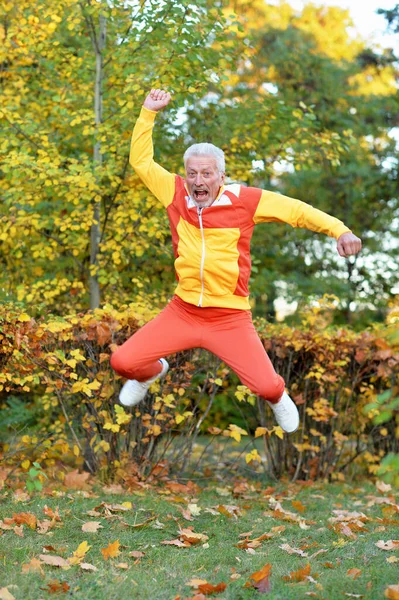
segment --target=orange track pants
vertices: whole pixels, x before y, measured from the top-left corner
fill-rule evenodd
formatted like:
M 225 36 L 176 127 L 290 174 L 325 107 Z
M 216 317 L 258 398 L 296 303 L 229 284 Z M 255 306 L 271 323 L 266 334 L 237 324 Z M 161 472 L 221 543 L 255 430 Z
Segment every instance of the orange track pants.
M 111 366 L 118 374 L 127 378 L 144 381 L 160 373 L 162 368 L 159 358 L 195 347 L 206 349 L 216 355 L 237 374 L 241 381 L 245 385 L 254 393 L 273 403 L 277 402 L 282 396 L 285 384 L 283 378 L 276 373 L 253 325 L 250 311 L 244 310 L 217 308 L 201 308 L 185 302 L 176 295 L 159 315 L 145 325 L 113 353 L 111 360 Z

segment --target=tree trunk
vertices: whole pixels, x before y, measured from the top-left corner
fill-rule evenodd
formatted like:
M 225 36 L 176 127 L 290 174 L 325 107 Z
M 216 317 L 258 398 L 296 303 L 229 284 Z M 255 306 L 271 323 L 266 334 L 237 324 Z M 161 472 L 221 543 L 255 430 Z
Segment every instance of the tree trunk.
M 99 21 L 99 34 L 96 40 L 92 38 L 96 59 L 96 72 L 95 83 L 94 106 L 96 130 L 96 142 L 94 146 L 93 163 L 94 170 L 99 174 L 103 159 L 101 151 L 101 147 L 99 127 L 102 122 L 102 94 L 103 72 L 103 57 L 102 52 L 105 47 L 106 31 L 106 20 L 104 16 L 100 14 Z M 90 309 L 98 308 L 100 304 L 100 288 L 97 271 L 98 267 L 98 256 L 101 233 L 100 228 L 100 219 L 101 201 L 97 199 L 97 193 L 93 201 L 93 222 L 91 228 L 90 267 L 89 280 L 90 302 Z
M 347 301 L 347 305 L 345 313 L 346 320 L 348 325 L 353 325 L 353 313 L 350 307 L 351 303 L 355 298 L 355 284 L 352 279 L 352 276 L 355 264 L 356 258 L 352 259 L 346 259 L 348 276 L 348 288 Z

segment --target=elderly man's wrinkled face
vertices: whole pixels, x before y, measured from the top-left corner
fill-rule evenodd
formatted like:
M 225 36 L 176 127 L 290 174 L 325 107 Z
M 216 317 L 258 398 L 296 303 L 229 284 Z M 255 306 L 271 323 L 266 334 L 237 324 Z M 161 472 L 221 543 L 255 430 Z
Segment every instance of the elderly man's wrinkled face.
M 189 158 L 186 163 L 186 184 L 191 197 L 200 208 L 209 206 L 213 203 L 217 196 L 220 188 L 224 183 L 225 175 L 218 170 L 215 157 L 203 155 L 205 156 L 193 156 Z

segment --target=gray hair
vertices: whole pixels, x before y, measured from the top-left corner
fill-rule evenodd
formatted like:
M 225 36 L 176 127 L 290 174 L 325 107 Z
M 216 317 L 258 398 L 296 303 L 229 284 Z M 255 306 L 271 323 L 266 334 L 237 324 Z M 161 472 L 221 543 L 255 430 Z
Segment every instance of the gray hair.
M 217 168 L 220 173 L 225 173 L 225 159 L 223 150 L 210 143 L 200 143 L 191 145 L 185 152 L 183 159 L 186 166 L 187 161 L 190 157 L 197 156 L 209 156 L 213 157 L 216 161 Z

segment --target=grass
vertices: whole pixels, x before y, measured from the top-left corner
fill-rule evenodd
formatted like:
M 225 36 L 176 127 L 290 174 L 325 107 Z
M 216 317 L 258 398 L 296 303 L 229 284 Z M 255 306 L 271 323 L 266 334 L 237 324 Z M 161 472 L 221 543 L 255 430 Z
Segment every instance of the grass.
M 186 584 L 193 578 L 199 578 L 215 585 L 221 582 L 228 584 L 225 590 L 210 597 L 222 600 L 243 600 L 263 596 L 257 589 L 244 587 L 251 575 L 268 563 L 272 565 L 269 597 L 275 600 L 286 600 L 312 597 L 328 600 L 345 598 L 354 593 L 365 600 L 383 599 L 386 586 L 399 583 L 398 564 L 386 562 L 390 556 L 399 555 L 399 551 L 384 551 L 374 544 L 379 540 L 399 539 L 399 513 L 394 504 L 376 503 L 372 497 L 391 497 L 392 492 L 379 493 L 373 485 L 366 483 L 355 487 L 344 484 L 278 485 L 274 491 L 243 482 L 240 493 L 233 495 L 233 485 L 220 488 L 215 484 L 201 490 L 196 490 L 194 499 L 184 489 L 177 492 L 167 488 L 156 488 L 134 494 L 124 493 L 113 495 L 100 490 L 87 494 L 80 492 L 67 492 L 62 495 L 38 494 L 24 501 L 16 501 L 13 491 L 3 492 L 0 508 L 0 519 L 11 518 L 14 513 L 33 513 L 40 520 L 46 518 L 43 511 L 45 505 L 55 510 L 58 506 L 61 519 L 48 533 L 41 534 L 24 525 L 22 538 L 12 530 L 4 530 L 0 538 L 0 588 L 5 587 L 18 600 L 52 598 L 48 585 L 53 581 L 66 582 L 70 588 L 64 593 L 61 589 L 56 595 L 87 600 L 140 599 L 184 599 L 193 597 L 197 591 Z M 97 572 L 84 571 L 77 565 L 66 570 L 42 564 L 41 571 L 22 573 L 22 566 L 43 553 L 43 546 L 52 546 L 51 554 L 68 559 L 84 540 L 91 546 L 83 560 L 97 567 Z M 364 524 L 368 531 L 354 531 L 355 537 L 348 537 L 329 528 L 329 520 L 337 509 L 362 512 L 370 519 Z M 209 539 L 204 543 L 185 548 L 160 544 L 165 540 L 177 539 L 179 526 L 183 528 L 192 526 L 195 532 L 206 534 Z M 251 539 L 282 525 L 286 528 L 277 535 L 263 541 L 252 553 L 236 547 L 242 533 L 251 532 Z M 283 514 L 271 516 L 270 497 L 280 501 L 283 510 L 298 514 L 308 528 L 302 529 L 298 522 L 283 520 Z M 86 513 L 103 502 L 110 504 L 131 502 L 133 507 L 123 512 L 112 512 L 107 515 L 100 508 L 101 516 L 90 516 Z M 311 578 L 292 584 L 282 578 L 304 567 L 310 562 Z M 100 550 L 116 540 L 120 543 L 120 555 L 105 561 Z M 189 522 L 184 519 L 181 510 L 187 508 L 187 503 L 195 503 L 202 511 Z M 230 518 L 219 512 L 214 513 L 219 505 L 237 506 L 241 514 Z M 320 550 L 327 550 L 311 558 L 288 553 L 280 547 L 283 543 L 312 555 Z M 88 521 L 100 521 L 102 526 L 97 533 L 84 533 L 81 526 Z M 130 551 L 142 551 L 144 556 L 138 559 L 129 556 Z M 360 570 L 355 580 L 347 571 L 355 568 Z M 300 501 L 305 509 L 303 513 L 298 512 L 303 507 L 291 505 L 293 500 Z M 142 527 L 131 527 L 146 522 Z

